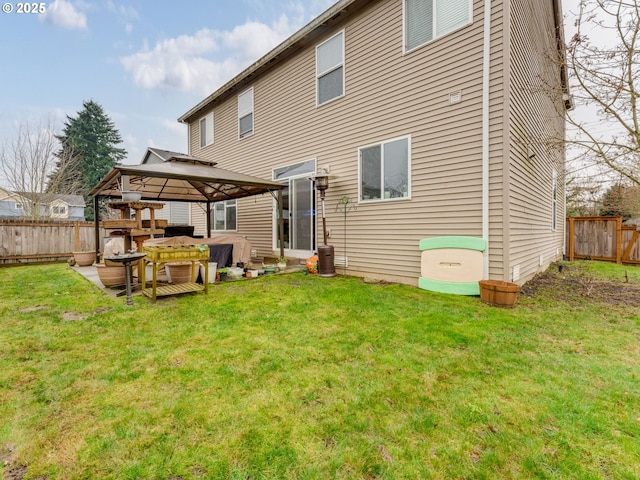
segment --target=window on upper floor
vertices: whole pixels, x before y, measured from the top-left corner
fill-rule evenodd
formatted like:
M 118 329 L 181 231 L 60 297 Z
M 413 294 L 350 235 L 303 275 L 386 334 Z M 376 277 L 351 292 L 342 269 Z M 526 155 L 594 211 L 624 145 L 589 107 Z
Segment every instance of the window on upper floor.
M 363 202 L 370 201 L 400 199 L 406 199 L 410 197 L 410 137 L 404 137 L 360 148 L 359 153 L 359 200 Z
M 334 99 L 344 96 L 345 73 L 344 64 L 344 31 L 342 31 L 332 37 L 316 47 L 316 68 L 317 90 L 317 105 L 321 105 Z
M 411 50 L 433 40 L 456 30 L 472 22 L 472 0 L 404 0 L 405 51 Z
M 236 199 L 213 203 L 211 227 L 215 231 L 228 231 L 237 229 L 237 204 Z
M 254 93 L 252 87 L 238 96 L 238 104 L 239 138 L 243 138 L 252 135 L 254 130 Z
M 205 147 L 214 143 L 214 116 L 212 112 L 201 119 L 199 123 L 200 131 L 200 148 Z
M 15 209 L 22 210 L 24 210 L 24 205 L 21 203 L 15 203 Z

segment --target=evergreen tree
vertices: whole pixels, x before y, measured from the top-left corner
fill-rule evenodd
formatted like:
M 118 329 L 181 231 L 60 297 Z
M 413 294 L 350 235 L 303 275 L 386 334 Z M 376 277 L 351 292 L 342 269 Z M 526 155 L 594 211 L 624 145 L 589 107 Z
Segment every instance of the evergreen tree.
M 61 159 L 73 156 L 72 168 L 65 168 L 63 184 L 79 182 L 80 186 L 77 192 L 85 197 L 85 202 L 90 206 L 88 194 L 109 171 L 113 167 L 121 162 L 126 156 L 127 151 L 117 146 L 122 143 L 121 136 L 111 120 L 105 113 L 101 105 L 93 101 L 84 101 L 82 110 L 78 112 L 76 118 L 68 116 L 61 135 L 56 137 L 63 146 L 56 156 Z M 89 209 L 86 216 L 88 220 L 93 220 L 93 211 Z M 55 174 L 59 174 L 60 163 Z
M 640 213 L 640 188 L 636 186 L 630 186 L 619 184 L 615 184 L 608 189 L 604 194 L 602 198 L 602 206 L 599 213 L 602 216 L 619 216 L 626 220 L 637 217 Z

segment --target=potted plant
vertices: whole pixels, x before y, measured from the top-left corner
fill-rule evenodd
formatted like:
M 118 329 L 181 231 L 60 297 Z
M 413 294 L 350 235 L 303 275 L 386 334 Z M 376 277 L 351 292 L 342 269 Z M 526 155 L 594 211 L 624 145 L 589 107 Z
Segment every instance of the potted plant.
M 286 269 L 287 265 L 287 261 L 286 257 L 279 257 L 277 261 L 277 265 L 280 270 L 282 270 Z
M 113 287 L 121 285 L 125 285 L 125 277 L 126 273 L 125 271 L 126 267 L 122 264 L 118 264 L 108 265 L 104 263 L 96 263 L 96 269 L 101 283 L 106 287 Z
M 190 283 L 194 282 L 192 267 L 191 262 L 174 262 L 165 264 L 168 269 L 168 274 L 173 284 Z
M 227 279 L 228 271 L 228 267 L 223 267 L 219 269 L 218 269 L 217 273 L 219 273 L 220 281 L 224 281 Z
M 96 256 L 95 251 L 90 251 L 86 245 L 82 242 L 80 251 L 76 251 L 72 252 L 73 254 L 74 260 L 77 265 L 81 267 L 87 266 L 91 266 L 94 262 Z

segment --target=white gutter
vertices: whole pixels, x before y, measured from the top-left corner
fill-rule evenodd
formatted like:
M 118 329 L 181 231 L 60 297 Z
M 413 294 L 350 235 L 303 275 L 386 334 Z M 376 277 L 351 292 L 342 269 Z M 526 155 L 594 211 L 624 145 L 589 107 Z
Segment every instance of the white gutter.
M 489 279 L 489 162 L 490 158 L 489 143 L 489 120 L 490 118 L 489 113 L 490 101 L 489 103 L 490 73 L 491 11 L 491 0 L 485 0 L 484 5 L 484 34 L 483 57 L 483 74 L 482 87 L 483 91 L 482 100 L 482 237 L 486 243 L 486 249 L 484 253 L 484 278 Z

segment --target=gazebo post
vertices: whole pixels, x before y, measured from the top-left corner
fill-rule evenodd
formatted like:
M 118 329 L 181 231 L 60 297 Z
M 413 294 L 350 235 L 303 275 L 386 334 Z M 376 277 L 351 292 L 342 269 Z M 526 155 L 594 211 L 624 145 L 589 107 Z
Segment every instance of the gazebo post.
M 94 231 L 95 245 L 96 263 L 99 263 L 100 259 L 100 250 L 99 246 L 100 240 L 100 234 L 99 225 L 100 221 L 99 204 L 98 197 L 97 195 L 93 197 L 94 219 Z
M 278 207 L 279 229 L 279 238 L 280 254 L 280 258 L 284 258 L 284 229 L 283 206 L 283 189 L 278 189 Z

